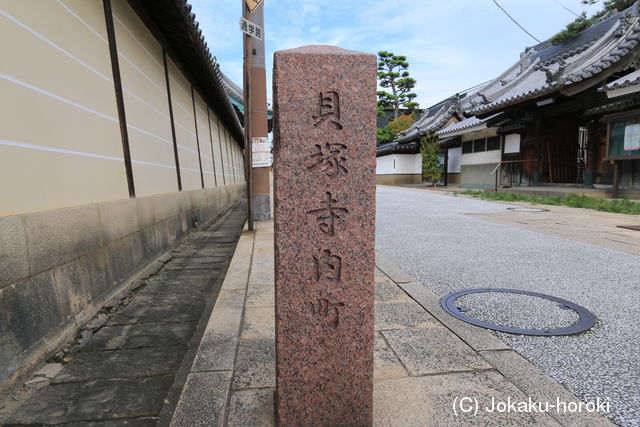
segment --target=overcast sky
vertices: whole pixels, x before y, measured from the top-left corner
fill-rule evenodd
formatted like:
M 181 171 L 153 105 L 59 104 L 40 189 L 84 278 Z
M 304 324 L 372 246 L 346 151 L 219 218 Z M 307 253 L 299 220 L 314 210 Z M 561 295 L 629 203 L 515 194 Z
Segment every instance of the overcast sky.
M 265 31 L 267 54 L 268 87 L 270 87 L 273 51 L 311 44 L 327 44 L 372 53 L 385 50 L 407 57 L 410 73 L 417 81 L 416 91 L 421 107 L 427 107 L 457 92 L 494 78 L 516 61 L 524 48 L 538 43 L 520 29 L 490 0 L 370 0 L 366 1 L 344 0 L 265 0 Z M 238 24 L 243 0 L 189 0 L 212 53 L 217 57 L 222 69 L 233 81 L 242 87 L 242 35 Z M 576 17 L 564 7 L 578 14 L 585 9 L 591 15 L 600 6 L 584 6 L 580 0 L 497 0 L 531 34 L 541 40 L 551 37 Z

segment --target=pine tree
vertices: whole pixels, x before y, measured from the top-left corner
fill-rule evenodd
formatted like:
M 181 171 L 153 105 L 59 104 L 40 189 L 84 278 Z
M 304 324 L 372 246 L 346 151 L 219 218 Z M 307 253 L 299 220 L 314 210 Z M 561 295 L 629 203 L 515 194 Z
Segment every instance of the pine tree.
M 391 93 L 384 91 L 377 91 L 378 99 L 378 115 L 382 111 L 389 109 L 394 109 L 393 120 L 398 119 L 401 106 L 410 110 L 416 108 L 419 104 L 413 101 L 417 95 L 410 91 L 416 86 L 416 80 L 410 77 L 408 70 L 409 64 L 406 60 L 406 56 L 397 56 L 390 52 L 385 51 L 378 52 L 379 59 L 377 76 L 381 87 L 391 89 Z

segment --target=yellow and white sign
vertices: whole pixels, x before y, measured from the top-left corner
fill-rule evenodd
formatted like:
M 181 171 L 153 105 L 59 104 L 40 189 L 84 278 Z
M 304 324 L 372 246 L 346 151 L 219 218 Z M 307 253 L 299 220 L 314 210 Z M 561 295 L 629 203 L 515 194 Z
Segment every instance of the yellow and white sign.
M 251 12 L 253 12 L 262 2 L 262 0 L 246 0 L 247 7 L 248 7 Z

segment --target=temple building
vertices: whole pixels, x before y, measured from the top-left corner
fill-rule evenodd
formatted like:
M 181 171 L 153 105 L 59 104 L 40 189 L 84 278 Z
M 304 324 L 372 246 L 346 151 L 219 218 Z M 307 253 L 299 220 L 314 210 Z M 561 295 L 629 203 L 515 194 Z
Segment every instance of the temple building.
M 435 130 L 445 153 L 448 183 L 470 188 L 533 186 L 569 186 L 604 189 L 608 195 L 626 195 L 635 198 L 640 192 L 640 106 L 639 86 L 640 24 L 639 7 L 636 3 L 626 10 L 612 13 L 573 37 L 556 44 L 547 41 L 526 49 L 515 63 L 503 73 L 478 89 L 456 98 L 455 105 L 448 108 L 460 120 L 452 120 L 445 126 L 429 127 L 419 121 L 395 142 L 400 145 L 413 142 Z

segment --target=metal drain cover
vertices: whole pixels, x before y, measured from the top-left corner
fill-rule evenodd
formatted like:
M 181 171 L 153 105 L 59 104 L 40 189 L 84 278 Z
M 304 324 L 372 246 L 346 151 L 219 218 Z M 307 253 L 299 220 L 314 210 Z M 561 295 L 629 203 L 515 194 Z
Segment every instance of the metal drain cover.
M 508 333 L 524 335 L 545 336 L 571 335 L 583 332 L 590 329 L 595 325 L 596 319 L 594 315 L 583 307 L 564 299 L 548 295 L 535 292 L 521 290 L 497 288 L 483 288 L 479 289 L 472 289 L 452 293 L 446 296 L 441 299 L 441 305 L 444 310 L 451 315 L 457 318 L 473 325 L 489 329 Z M 568 326 L 557 327 L 533 328 L 515 327 L 492 323 L 488 321 L 482 320 L 472 317 L 474 313 L 473 307 L 467 301 L 463 307 L 456 304 L 456 300 L 464 296 L 482 293 L 501 293 L 521 295 L 540 298 L 555 303 L 557 308 L 570 311 L 565 318 L 572 319 L 573 323 Z
M 546 212 L 550 210 L 548 209 L 542 208 L 524 207 L 519 206 L 515 207 L 510 207 L 505 209 L 516 212 Z
M 618 228 L 628 229 L 638 231 L 640 231 L 640 225 L 619 225 Z

